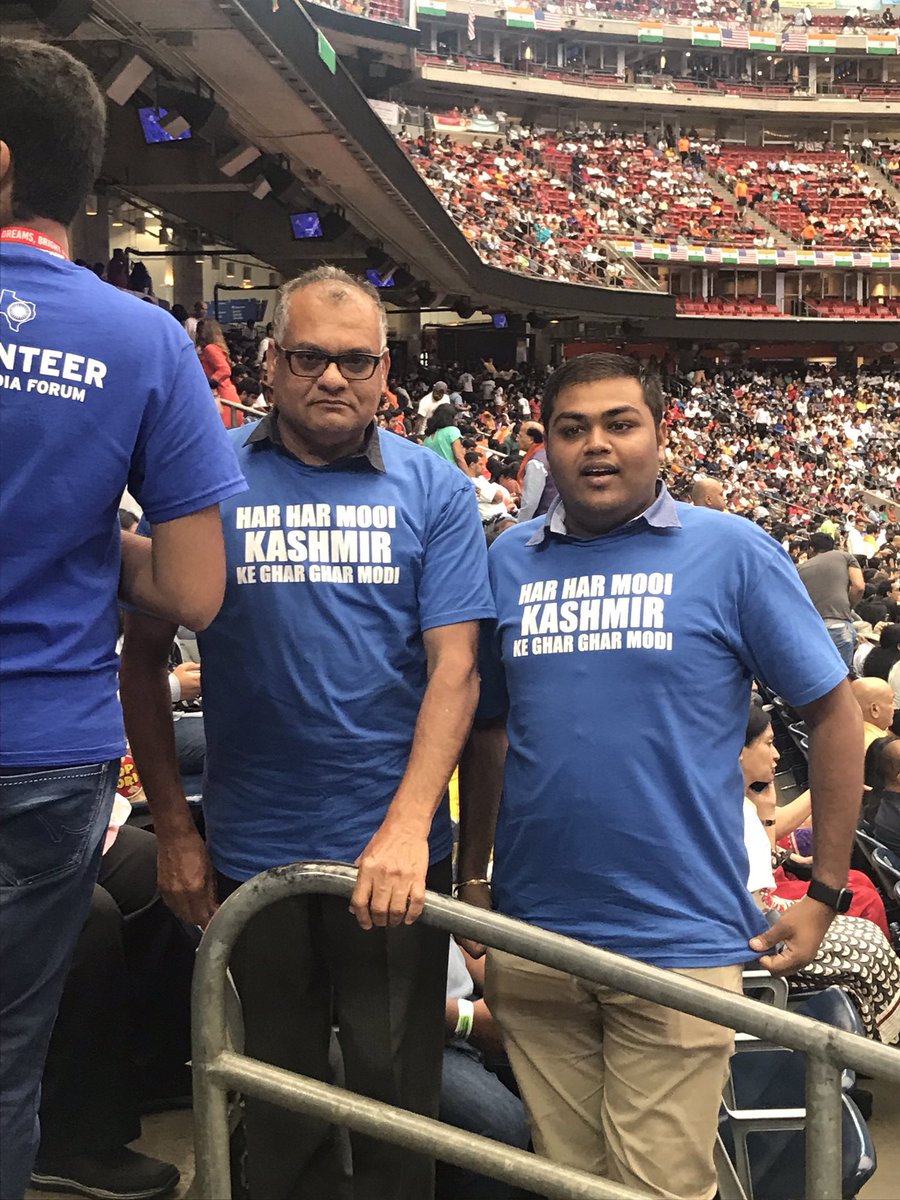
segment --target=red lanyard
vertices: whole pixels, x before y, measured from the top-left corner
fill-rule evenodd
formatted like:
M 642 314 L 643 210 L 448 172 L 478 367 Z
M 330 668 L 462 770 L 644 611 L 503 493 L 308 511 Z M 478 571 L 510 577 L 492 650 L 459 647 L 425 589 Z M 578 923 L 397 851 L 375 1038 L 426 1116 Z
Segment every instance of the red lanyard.
M 63 248 L 58 242 L 44 234 L 28 227 L 8 226 L 0 229 L 0 243 L 18 244 L 31 246 L 45 251 L 58 257 L 68 258 Z

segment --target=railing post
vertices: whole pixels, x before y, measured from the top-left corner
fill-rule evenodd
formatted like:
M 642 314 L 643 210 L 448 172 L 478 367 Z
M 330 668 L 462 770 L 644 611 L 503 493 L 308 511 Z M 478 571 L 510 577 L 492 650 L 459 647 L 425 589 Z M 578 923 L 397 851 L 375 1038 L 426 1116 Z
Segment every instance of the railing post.
M 198 963 L 194 973 L 191 1002 L 193 1099 L 195 1143 L 195 1179 L 192 1193 L 203 1200 L 231 1200 L 230 1138 L 227 1093 L 224 1087 L 213 1080 L 209 1073 L 210 1066 L 229 1046 L 226 1007 L 227 973 L 232 941 L 205 937 L 198 954 Z
M 806 1200 L 842 1200 L 842 1127 L 841 1068 L 823 1057 L 808 1052 L 806 1069 Z

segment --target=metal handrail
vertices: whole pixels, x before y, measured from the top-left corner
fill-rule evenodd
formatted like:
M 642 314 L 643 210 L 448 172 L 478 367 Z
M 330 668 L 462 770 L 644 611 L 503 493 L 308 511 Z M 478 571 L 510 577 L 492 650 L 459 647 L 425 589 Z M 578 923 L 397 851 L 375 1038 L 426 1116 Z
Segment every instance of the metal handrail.
M 299 1112 L 303 1112 L 561 1200 L 642 1200 L 647 1194 L 447 1126 L 438 1122 L 266 1064 L 230 1050 L 226 1014 L 227 970 L 232 949 L 250 918 L 268 905 L 294 895 L 317 893 L 350 897 L 356 882 L 356 869 L 342 864 L 316 862 L 292 864 L 266 871 L 244 884 L 223 903 L 210 923 L 197 954 L 192 992 L 192 1024 L 196 1167 L 195 1195 L 201 1200 L 231 1200 L 227 1094 L 229 1087 Z M 808 1200 L 841 1200 L 841 1069 L 847 1067 L 900 1084 L 900 1055 L 894 1050 L 803 1017 L 571 939 L 429 892 L 421 919 L 427 924 L 581 978 L 613 988 L 807 1054 L 806 1093 L 806 1182 Z

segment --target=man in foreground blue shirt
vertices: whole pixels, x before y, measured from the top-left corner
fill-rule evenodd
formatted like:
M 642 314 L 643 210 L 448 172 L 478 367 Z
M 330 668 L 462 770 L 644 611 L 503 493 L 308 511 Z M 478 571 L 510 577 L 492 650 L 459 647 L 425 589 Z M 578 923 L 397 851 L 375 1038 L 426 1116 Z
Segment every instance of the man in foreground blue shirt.
M 72 952 L 88 912 L 125 743 L 117 686 L 118 596 L 151 611 L 201 627 L 213 618 L 223 598 L 225 561 L 218 502 L 245 489 L 192 344 L 169 314 L 101 281 L 69 259 L 69 229 L 99 174 L 105 138 L 105 102 L 87 68 L 62 49 L 33 41 L 0 41 L 0 521 L 0 961 L 0 1197 L 19 1200 L 27 1187 L 38 1144 L 38 1103 L 41 1074 Z M 178 1182 L 175 1167 L 123 1148 L 112 1157 L 82 1156 L 77 1175 L 71 1162 L 44 1162 L 45 1173 L 77 1190 L 88 1186 L 105 1195 L 162 1195 Z M 126 485 L 141 503 L 155 532 L 153 545 L 119 529 L 118 508 Z
M 549 462 L 561 499 L 546 515 L 501 535 L 488 556 L 498 620 L 483 637 L 482 693 L 476 725 L 461 770 L 460 892 L 465 900 L 735 992 L 741 989 L 741 963 L 783 941 L 783 949 L 760 960 L 777 974 L 797 970 L 812 959 L 833 914 L 828 904 L 807 897 L 769 931 L 747 890 L 748 865 L 743 843 L 741 752 L 752 678 L 764 679 L 801 711 L 810 729 L 810 782 L 815 801 L 816 875 L 828 895 L 844 887 L 862 786 L 861 724 L 842 664 L 784 551 L 760 529 L 744 519 L 673 502 L 657 475 L 665 437 L 661 386 L 629 358 L 596 354 L 568 362 L 547 382 L 543 410 Z M 713 1151 L 719 1102 L 734 1038 L 730 1030 L 489 950 L 486 997 L 502 1029 L 540 1154 L 671 1200 L 710 1200 L 716 1190 Z M 484 885 L 495 830 L 493 886 Z
M 350 908 L 337 897 L 299 897 L 270 907 L 253 919 L 236 947 L 231 966 L 244 1007 L 247 1054 L 315 1078 L 327 1078 L 330 1029 L 337 1018 L 347 1087 L 412 1110 L 436 1116 L 443 1049 L 447 939 L 419 923 L 426 888 L 449 891 L 451 838 L 446 788 L 469 728 L 477 699 L 477 621 L 493 615 L 483 532 L 468 477 L 437 456 L 374 425 L 388 370 L 385 313 L 375 290 L 332 267 L 322 267 L 284 286 L 276 313 L 269 362 L 275 412 L 255 426 L 232 435 L 251 492 L 223 510 L 229 576 L 222 613 L 201 639 L 207 755 L 203 799 L 210 858 L 192 827 L 175 765 L 165 667 L 174 629 L 145 618 L 128 618 L 122 668 L 122 691 L 132 746 L 154 817 L 164 894 L 180 916 L 205 925 L 215 907 L 213 868 L 220 899 L 261 870 L 304 859 L 355 862 L 360 869 Z M 353 1179 L 347 1190 L 332 1134 L 322 1123 L 246 1099 L 247 1174 L 252 1200 L 292 1200 L 297 1195 L 362 1200 L 426 1200 L 433 1192 L 433 1162 L 372 1139 L 353 1135 Z

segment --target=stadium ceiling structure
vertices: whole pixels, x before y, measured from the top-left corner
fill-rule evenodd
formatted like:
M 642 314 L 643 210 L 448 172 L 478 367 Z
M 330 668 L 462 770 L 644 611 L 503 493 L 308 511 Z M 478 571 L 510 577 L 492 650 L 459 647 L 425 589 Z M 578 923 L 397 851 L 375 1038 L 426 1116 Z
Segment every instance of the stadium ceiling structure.
M 661 293 L 596 287 L 523 277 L 485 265 L 410 163 L 298 0 L 32 0 L 8 6 L 4 23 L 7 36 L 36 36 L 62 43 L 90 65 L 110 95 L 110 133 L 102 183 L 114 193 L 159 207 L 220 243 L 252 255 L 289 277 L 324 259 L 362 272 L 380 258 L 399 266 L 412 305 L 492 308 L 557 317 L 666 318 L 674 316 L 674 300 Z M 140 105 L 167 112 L 162 124 L 173 136 L 189 127 L 187 141 L 145 142 L 136 113 Z M 308 210 L 319 213 L 324 239 L 295 238 L 289 214 Z

